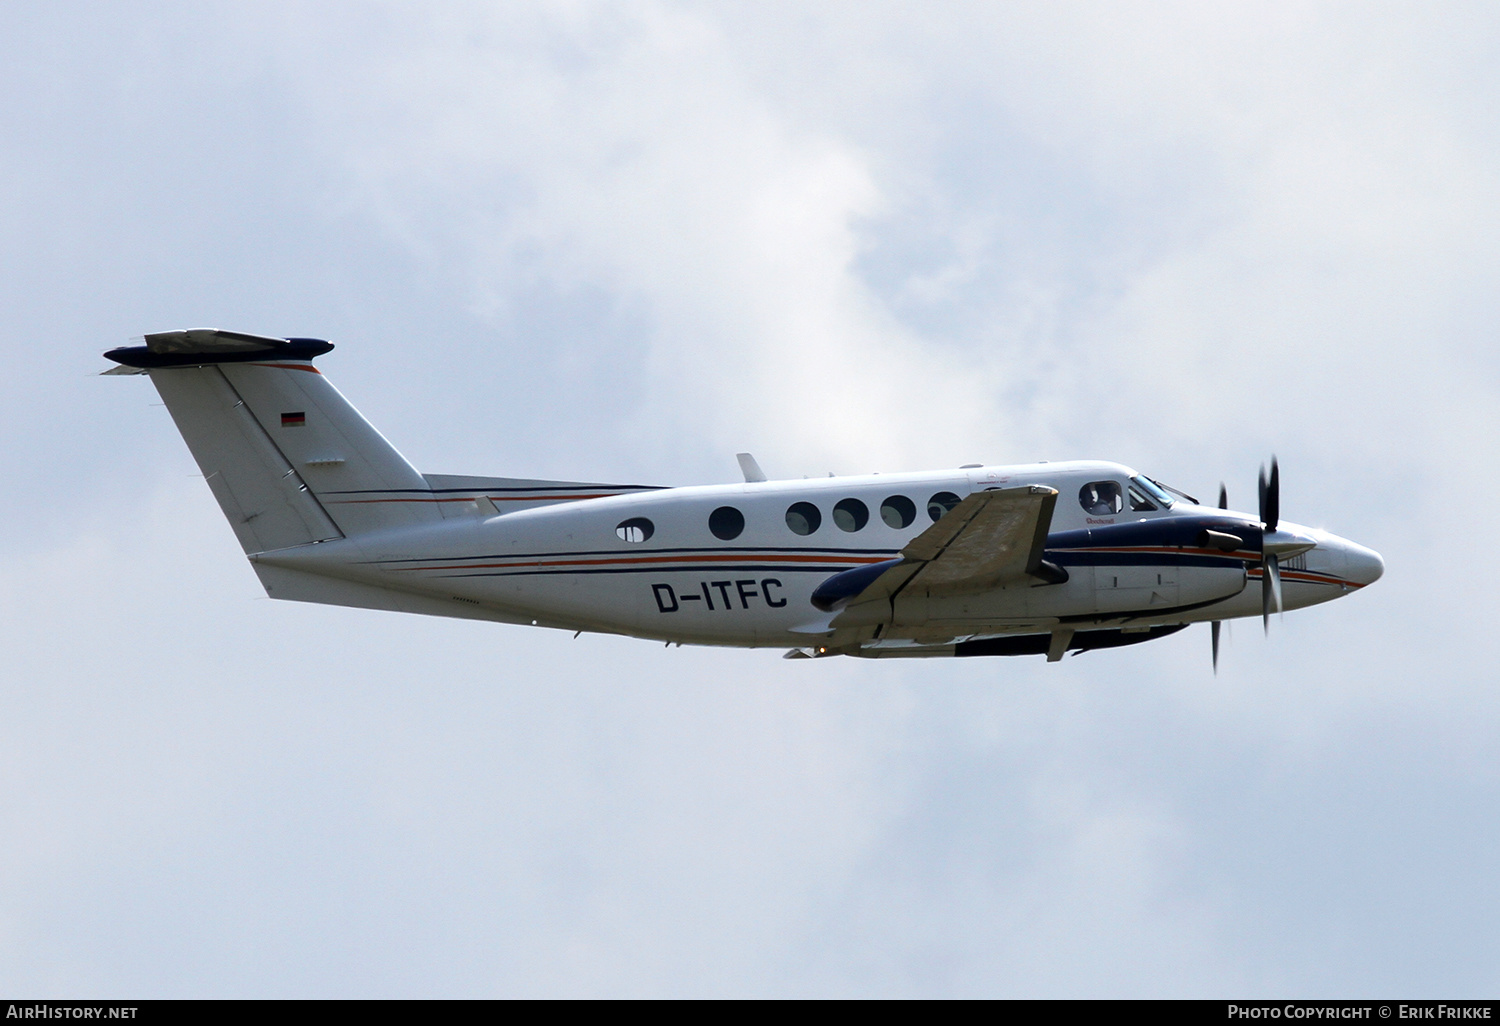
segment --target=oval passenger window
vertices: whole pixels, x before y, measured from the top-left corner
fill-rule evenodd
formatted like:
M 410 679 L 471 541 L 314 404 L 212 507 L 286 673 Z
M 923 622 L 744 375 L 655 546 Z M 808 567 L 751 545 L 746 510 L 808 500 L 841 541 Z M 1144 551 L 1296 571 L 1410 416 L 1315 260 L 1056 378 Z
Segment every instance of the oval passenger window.
M 709 516 L 709 528 L 714 536 L 722 540 L 731 540 L 739 536 L 743 531 L 745 524 L 744 516 L 736 507 L 724 506 L 716 509 Z
M 846 532 L 857 532 L 865 526 L 869 519 L 868 507 L 861 500 L 854 498 L 846 498 L 835 505 L 833 512 L 833 520 L 837 527 Z
M 884 500 L 880 509 L 882 519 L 885 524 L 894 529 L 903 529 L 911 525 L 916 516 L 916 508 L 914 502 L 904 495 L 893 495 Z
M 959 496 L 951 492 L 938 492 L 928 500 L 927 511 L 930 518 L 935 522 L 956 506 L 960 500 Z
M 810 535 L 818 530 L 821 524 L 821 514 L 816 506 L 808 502 L 796 502 L 788 508 L 786 514 L 786 524 L 796 534 L 803 536 Z
M 633 543 L 639 543 L 644 542 L 651 538 L 654 533 L 654 526 L 651 520 L 641 517 L 626 519 L 618 525 L 615 532 L 620 539 Z

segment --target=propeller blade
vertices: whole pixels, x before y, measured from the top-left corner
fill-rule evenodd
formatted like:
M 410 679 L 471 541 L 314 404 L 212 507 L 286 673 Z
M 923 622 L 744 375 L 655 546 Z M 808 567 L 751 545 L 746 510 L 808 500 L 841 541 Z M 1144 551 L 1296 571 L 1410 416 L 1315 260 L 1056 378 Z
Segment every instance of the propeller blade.
M 1220 645 L 1221 621 L 1216 620 L 1211 622 L 1212 660 L 1214 673 L 1216 676 Z
M 1271 465 L 1270 485 L 1269 489 L 1270 517 L 1270 529 L 1274 531 L 1279 523 L 1279 464 L 1273 453 Z
M 1227 490 L 1225 484 L 1221 481 L 1219 492 L 1218 508 L 1228 510 L 1227 499 Z
M 1274 553 L 1268 553 L 1263 558 L 1262 566 L 1263 598 L 1263 625 L 1267 635 L 1269 631 L 1269 616 L 1273 603 L 1279 615 L 1282 611 L 1282 598 L 1278 559 Z
M 1259 504 L 1260 516 L 1267 532 L 1275 531 L 1279 521 L 1279 470 L 1277 458 L 1273 455 L 1270 472 L 1268 480 L 1264 467 L 1261 468 L 1259 479 Z
M 1275 610 L 1280 616 L 1284 611 L 1282 600 L 1282 587 L 1279 569 L 1279 561 L 1277 556 L 1273 554 L 1266 558 L 1266 565 L 1271 585 Z

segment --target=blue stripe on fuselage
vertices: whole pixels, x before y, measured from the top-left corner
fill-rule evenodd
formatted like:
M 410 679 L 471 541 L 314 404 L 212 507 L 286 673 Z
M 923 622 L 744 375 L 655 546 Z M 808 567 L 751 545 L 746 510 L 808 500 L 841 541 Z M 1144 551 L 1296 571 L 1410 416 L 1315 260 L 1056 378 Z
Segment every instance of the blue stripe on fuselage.
M 1162 565 L 1214 568 L 1239 568 L 1250 562 L 1259 562 L 1263 543 L 1263 529 L 1260 523 L 1223 515 L 1197 515 L 1157 518 L 1129 523 L 1104 525 L 1049 534 L 1045 547 L 1047 557 L 1060 565 L 1091 566 L 1119 565 L 1123 566 Z M 1205 545 L 1208 531 L 1240 538 L 1241 546 L 1233 552 L 1224 552 Z

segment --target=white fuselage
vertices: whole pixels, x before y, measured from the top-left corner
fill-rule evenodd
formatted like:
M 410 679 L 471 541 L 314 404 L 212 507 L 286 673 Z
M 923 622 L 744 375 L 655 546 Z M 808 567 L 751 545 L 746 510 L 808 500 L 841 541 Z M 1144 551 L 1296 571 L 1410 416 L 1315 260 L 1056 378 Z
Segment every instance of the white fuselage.
M 251 556 L 260 563 L 476 608 L 455 613 L 578 630 L 610 632 L 680 643 L 747 646 L 814 646 L 846 650 L 874 645 L 918 650 L 1007 635 L 1048 633 L 1062 622 L 1080 630 L 1120 627 L 1127 631 L 1261 614 L 1260 567 L 1258 552 L 1223 553 L 1147 541 L 1102 544 L 1103 529 L 1131 524 L 1168 526 L 1175 518 L 1227 518 L 1258 526 L 1258 517 L 1155 497 L 1136 509 L 1131 486 L 1139 477 L 1127 467 L 1107 462 L 1066 462 L 909 474 L 876 475 L 648 490 L 490 515 L 482 502 L 475 514 Z M 967 595 L 898 601 L 883 622 L 841 622 L 812 605 L 812 591 L 836 573 L 898 558 L 903 547 L 933 524 L 945 505 L 979 490 L 1041 484 L 1059 491 L 1046 551 L 1069 571 L 1065 583 L 1003 587 Z M 1284 608 L 1292 609 L 1336 598 L 1376 580 L 1383 568 L 1378 554 L 1339 537 L 1284 522 L 1280 528 L 1312 544 L 1282 565 Z

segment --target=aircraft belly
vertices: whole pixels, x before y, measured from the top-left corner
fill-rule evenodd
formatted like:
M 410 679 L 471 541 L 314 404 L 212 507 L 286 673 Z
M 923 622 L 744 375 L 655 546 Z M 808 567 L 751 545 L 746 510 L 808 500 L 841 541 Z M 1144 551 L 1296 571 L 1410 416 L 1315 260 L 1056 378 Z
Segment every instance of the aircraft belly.
M 589 574 L 544 574 L 446 580 L 455 592 L 513 608 L 528 610 L 553 621 L 669 640 L 740 645 L 783 644 L 798 637 L 787 632 L 819 615 L 807 599 L 823 574 L 810 575 L 784 571 L 718 575 L 686 571 L 658 571 L 653 573 Z
M 1243 567 L 1148 564 L 1144 565 L 1102 565 L 1094 567 L 1096 611 L 1101 614 L 1129 614 L 1147 621 L 1157 612 L 1179 621 L 1185 612 L 1219 603 L 1240 594 L 1245 589 L 1246 575 Z
M 1149 610 L 1155 607 L 1165 609 L 1180 605 L 1177 567 L 1154 565 L 1135 566 L 1131 565 L 1113 566 L 1095 566 L 1095 610 L 1104 613 Z
M 1324 582 L 1289 579 L 1289 575 L 1283 573 L 1282 586 L 1283 610 L 1293 610 L 1326 602 L 1347 593 L 1347 588 L 1334 581 Z M 1243 591 L 1209 607 L 1216 616 L 1207 616 L 1203 619 L 1246 617 L 1259 617 L 1262 611 L 1262 588 L 1259 576 L 1247 577 L 1246 586 Z
M 1197 605 L 1214 602 L 1239 594 L 1245 590 L 1247 578 L 1244 568 L 1181 568 L 1179 591 L 1179 602 L 1184 605 Z
M 894 601 L 894 616 L 888 612 L 879 622 L 880 639 L 909 639 L 920 645 L 941 645 L 977 635 L 1048 632 L 1062 619 L 1092 605 L 1092 580 L 1087 567 L 1082 574 L 1073 575 L 1065 584 L 1042 586 L 1027 581 L 974 593 L 951 595 L 921 591 L 899 594 Z M 862 616 L 861 623 L 872 618 Z
M 1096 566 L 1070 565 L 1068 582 L 1060 585 L 1019 584 L 968 595 L 946 595 L 923 592 L 897 595 L 893 614 L 882 629 L 882 637 L 935 638 L 944 634 L 954 637 L 984 633 L 1023 633 L 1049 629 L 1057 623 L 1084 618 L 1112 619 L 1123 618 L 1138 622 L 1182 622 L 1194 609 L 1212 607 L 1243 592 L 1247 580 L 1243 568 L 1164 565 Z

